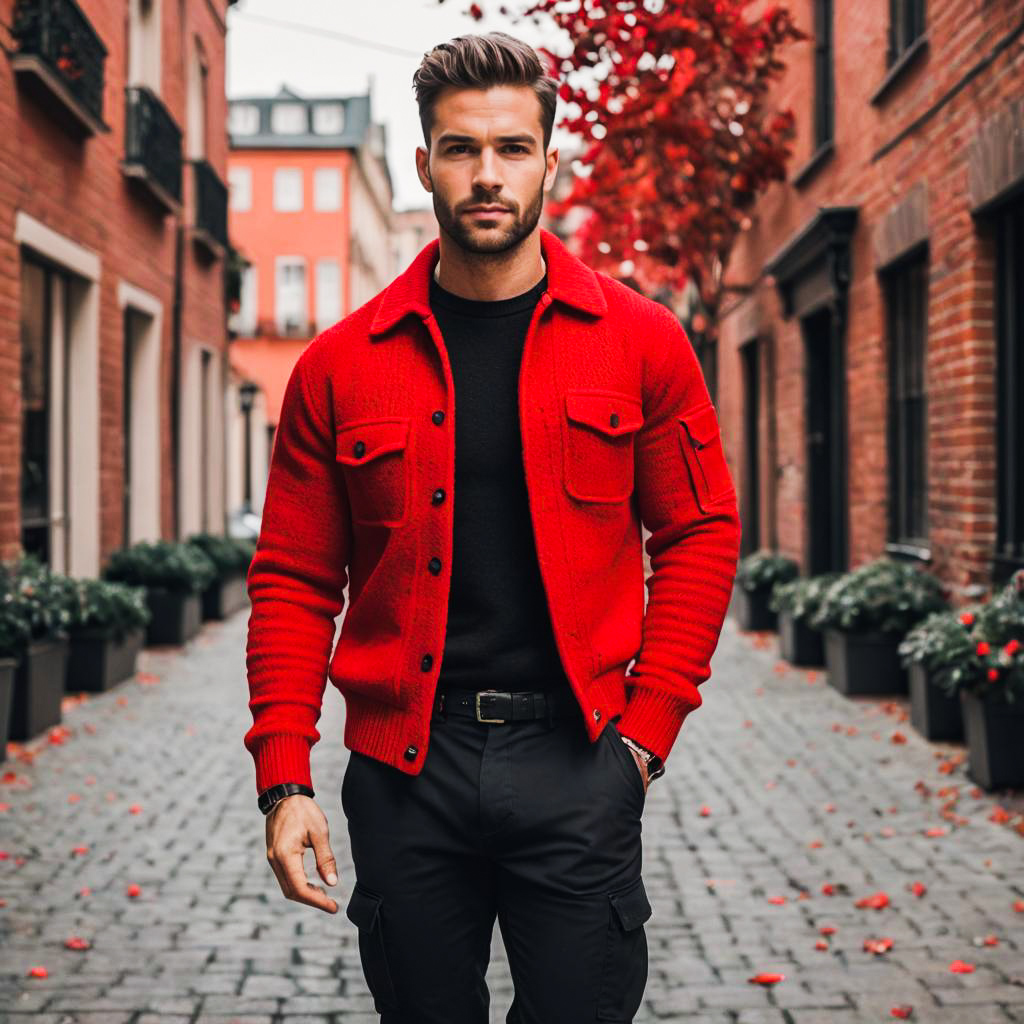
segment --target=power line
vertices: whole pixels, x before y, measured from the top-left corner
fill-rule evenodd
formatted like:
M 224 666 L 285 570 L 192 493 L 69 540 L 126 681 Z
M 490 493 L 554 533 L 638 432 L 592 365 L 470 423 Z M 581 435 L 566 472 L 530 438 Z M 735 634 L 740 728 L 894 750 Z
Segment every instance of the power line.
M 232 18 L 240 17 L 295 31 L 315 35 L 321 38 L 330 38 L 395 55 L 409 58 L 422 59 L 424 53 L 410 50 L 353 36 L 340 32 L 306 24 L 292 22 L 256 14 L 241 10 L 232 11 Z

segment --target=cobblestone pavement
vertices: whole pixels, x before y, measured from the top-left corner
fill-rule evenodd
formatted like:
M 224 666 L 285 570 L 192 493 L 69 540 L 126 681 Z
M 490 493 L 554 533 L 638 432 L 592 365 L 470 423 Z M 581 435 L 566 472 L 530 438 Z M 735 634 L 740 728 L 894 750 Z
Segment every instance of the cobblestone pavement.
M 912 1005 L 911 1021 L 968 1024 L 1024 1020 L 1024 916 L 1013 905 L 1024 898 L 1024 837 L 988 818 L 1007 796 L 978 794 L 957 758 L 963 748 L 924 743 L 899 716 L 903 703 L 843 698 L 818 677 L 779 664 L 773 637 L 740 633 L 729 618 L 700 709 L 685 722 L 664 776 L 650 789 L 644 819 L 644 870 L 655 915 L 647 924 L 651 971 L 639 1024 L 660 1021 L 815 1024 L 891 1020 L 894 1005 Z M 241 742 L 250 722 L 242 654 L 247 616 L 243 611 L 226 623 L 209 625 L 187 648 L 144 651 L 140 678 L 66 709 L 64 743 L 41 742 L 32 763 L 9 759 L 0 789 L 0 1020 L 35 1024 L 370 1023 L 376 1020 L 359 966 L 355 930 L 343 914 L 352 876 L 339 794 L 346 754 L 342 744 L 343 700 L 328 685 L 312 774 L 342 870 L 334 917 L 284 900 L 265 858 L 264 822 L 256 807 L 252 761 Z M 492 1022 L 503 1022 L 512 988 L 496 927 L 491 968 Z M 880 910 L 856 906 L 856 901 L 883 891 L 891 902 Z M 892 939 L 888 953 L 865 952 L 865 938 Z M 766 986 L 748 980 L 759 972 L 781 972 L 785 979 Z M 972 974 L 949 970 L 957 959 L 975 965 Z M 89 940 L 86 951 L 64 947 L 75 936 Z M 46 967 L 47 977 L 28 976 L 34 966 Z

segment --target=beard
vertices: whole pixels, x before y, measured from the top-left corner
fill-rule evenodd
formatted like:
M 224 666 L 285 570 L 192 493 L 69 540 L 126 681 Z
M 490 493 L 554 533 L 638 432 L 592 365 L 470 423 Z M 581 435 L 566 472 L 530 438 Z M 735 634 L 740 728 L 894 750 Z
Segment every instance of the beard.
M 464 214 L 457 215 L 435 188 L 432 193 L 433 207 L 439 226 L 463 251 L 481 255 L 507 253 L 517 247 L 535 230 L 543 209 L 544 194 L 542 183 L 532 200 L 524 207 L 507 200 L 482 197 L 476 197 L 464 204 L 463 208 L 476 205 L 500 204 L 508 209 L 510 213 L 501 215 L 501 220 L 481 227 L 473 227 Z

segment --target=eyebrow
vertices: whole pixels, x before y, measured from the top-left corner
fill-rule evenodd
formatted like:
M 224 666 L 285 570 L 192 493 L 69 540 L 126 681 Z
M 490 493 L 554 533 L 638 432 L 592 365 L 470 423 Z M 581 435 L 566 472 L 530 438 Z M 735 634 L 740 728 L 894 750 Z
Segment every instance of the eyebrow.
M 458 134 L 446 132 L 438 139 L 438 146 L 451 142 L 477 142 L 476 138 L 470 135 Z M 520 134 L 511 134 L 501 135 L 496 138 L 500 142 L 520 142 L 530 144 L 534 144 L 537 140 L 530 134 L 518 133 Z

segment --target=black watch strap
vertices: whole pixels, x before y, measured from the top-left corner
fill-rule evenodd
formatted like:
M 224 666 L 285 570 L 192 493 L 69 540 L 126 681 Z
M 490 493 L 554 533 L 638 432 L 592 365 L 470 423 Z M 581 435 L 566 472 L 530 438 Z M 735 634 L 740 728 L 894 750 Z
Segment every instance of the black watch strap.
M 277 802 L 290 795 L 300 794 L 313 798 L 315 794 L 313 789 L 306 785 L 293 782 L 284 782 L 270 787 L 260 793 L 258 799 L 258 806 L 265 816 Z

